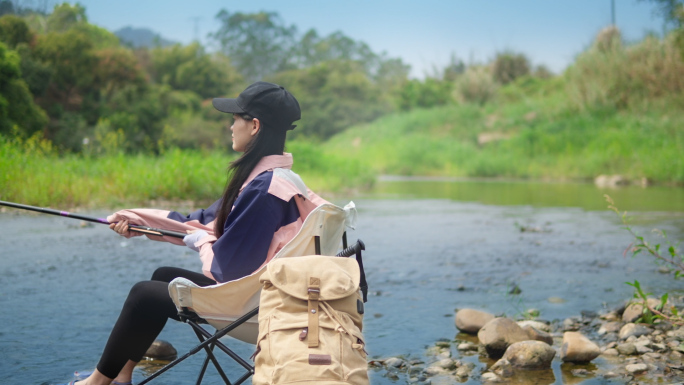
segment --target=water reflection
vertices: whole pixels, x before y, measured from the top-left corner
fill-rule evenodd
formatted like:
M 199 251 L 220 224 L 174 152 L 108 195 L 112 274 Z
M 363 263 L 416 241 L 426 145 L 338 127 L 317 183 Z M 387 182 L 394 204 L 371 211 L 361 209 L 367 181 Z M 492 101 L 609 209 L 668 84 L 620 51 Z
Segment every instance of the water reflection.
M 369 195 L 384 198 L 416 198 L 447 199 L 466 202 L 477 202 L 492 205 L 528 205 L 536 207 L 576 207 L 588 210 L 606 210 L 607 204 L 604 198 L 604 194 L 610 195 L 621 210 L 638 211 L 659 211 L 684 213 L 684 188 L 659 186 L 643 188 L 638 186 L 629 186 L 611 189 L 599 188 L 590 183 L 553 183 L 522 181 L 458 179 L 409 178 L 405 177 L 382 177 Z

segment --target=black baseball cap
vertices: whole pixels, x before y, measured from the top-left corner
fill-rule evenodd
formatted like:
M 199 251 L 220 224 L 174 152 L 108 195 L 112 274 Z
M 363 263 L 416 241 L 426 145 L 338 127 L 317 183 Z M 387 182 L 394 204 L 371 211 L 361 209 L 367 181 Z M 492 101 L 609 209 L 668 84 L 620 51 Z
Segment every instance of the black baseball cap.
M 226 113 L 247 114 L 258 119 L 268 125 L 276 128 L 283 127 L 289 130 L 296 127 L 291 124 L 295 121 L 301 119 L 301 113 L 299 104 L 295 97 L 281 86 L 271 83 L 260 81 L 249 85 L 236 99 L 226 98 L 214 98 L 212 102 L 213 106 L 218 110 Z

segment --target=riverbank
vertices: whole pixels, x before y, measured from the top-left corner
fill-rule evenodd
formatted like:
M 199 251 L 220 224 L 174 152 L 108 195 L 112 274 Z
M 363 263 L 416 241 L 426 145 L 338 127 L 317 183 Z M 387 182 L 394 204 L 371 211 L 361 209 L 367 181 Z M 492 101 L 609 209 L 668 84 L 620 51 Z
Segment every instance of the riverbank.
M 603 383 L 608 380 L 631 384 L 674 384 L 684 381 L 684 327 L 661 319 L 654 324 L 635 324 L 640 313 L 640 304 L 604 312 L 584 311 L 579 315 L 560 320 L 549 321 L 519 319 L 518 323 L 528 334 L 530 340 L 544 341 L 552 347 L 555 355 L 548 358 L 544 364 L 535 368 L 523 368 L 525 359 L 531 363 L 539 363 L 539 356 L 518 352 L 515 364 L 489 355 L 487 345 L 478 339 L 477 330 L 488 323 L 484 322 L 475 329 L 471 329 L 473 322 L 467 325 L 469 333 L 461 331 L 452 339 L 439 340 L 425 350 L 422 356 L 404 356 L 376 359 L 369 362 L 369 368 L 379 375 L 394 380 L 403 380 L 410 384 L 442 384 L 463 383 L 467 384 L 500 383 L 525 385 L 540 384 L 586 384 Z M 595 350 L 586 362 L 574 362 L 568 354 L 567 340 L 577 332 L 588 338 L 586 350 Z M 684 307 L 683 296 L 670 300 L 669 305 L 680 308 Z M 457 313 L 456 324 L 463 328 L 464 318 L 459 319 Z M 481 314 L 470 321 L 478 321 L 485 313 Z M 516 333 L 509 328 L 507 333 Z

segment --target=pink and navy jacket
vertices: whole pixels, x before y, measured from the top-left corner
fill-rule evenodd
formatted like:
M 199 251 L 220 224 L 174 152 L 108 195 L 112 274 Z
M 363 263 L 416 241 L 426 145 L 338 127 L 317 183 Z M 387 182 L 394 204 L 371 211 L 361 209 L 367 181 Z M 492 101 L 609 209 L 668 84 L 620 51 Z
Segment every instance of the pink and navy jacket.
M 147 226 L 182 232 L 189 230 L 204 230 L 209 234 L 194 245 L 200 249 L 199 255 L 202 262 L 202 270 L 204 274 L 220 283 L 225 282 L 249 275 L 271 260 L 279 250 L 298 233 L 304 220 L 313 209 L 320 205 L 328 202 L 319 197 L 306 187 L 299 176 L 291 171 L 293 159 L 291 154 L 266 156 L 259 162 L 243 185 L 234 205 L 224 225 L 224 232 L 218 240 L 214 234 L 214 222 L 220 202 L 216 201 L 209 208 L 198 210 L 186 216 L 174 211 L 150 209 L 140 209 L 120 210 L 106 219 L 111 223 L 126 219 L 132 224 Z M 185 246 L 181 238 L 147 235 L 149 239 L 164 241 Z

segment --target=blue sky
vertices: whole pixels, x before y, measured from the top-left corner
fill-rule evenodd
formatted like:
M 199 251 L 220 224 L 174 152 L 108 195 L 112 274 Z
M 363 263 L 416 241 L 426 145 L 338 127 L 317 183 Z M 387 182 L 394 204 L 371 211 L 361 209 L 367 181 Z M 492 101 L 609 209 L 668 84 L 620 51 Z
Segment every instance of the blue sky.
M 90 22 L 113 31 L 126 26 L 149 28 L 169 39 L 184 43 L 190 43 L 196 36 L 195 25 L 201 42 L 207 43 L 206 34 L 219 28 L 214 16 L 222 9 L 232 12 L 274 11 L 278 13 L 286 23 L 296 25 L 301 33 L 313 27 L 323 36 L 338 30 L 357 40 L 365 41 L 375 52 L 385 52 L 392 57 L 399 57 L 412 66 L 412 76 L 421 77 L 445 66 L 453 53 L 466 62 L 486 62 L 499 51 L 508 50 L 525 53 L 535 65 L 543 64 L 555 72 L 560 72 L 588 45 L 599 30 L 611 23 L 611 0 L 350 0 L 338 1 L 316 0 L 253 0 L 249 1 L 181 0 L 152 1 L 148 0 L 120 0 L 114 1 L 80 0 L 85 7 Z M 653 14 L 654 6 L 649 2 L 633 0 L 616 0 L 616 23 L 628 41 L 639 40 L 648 31 L 662 32 L 662 20 Z

